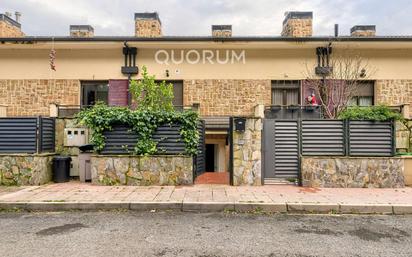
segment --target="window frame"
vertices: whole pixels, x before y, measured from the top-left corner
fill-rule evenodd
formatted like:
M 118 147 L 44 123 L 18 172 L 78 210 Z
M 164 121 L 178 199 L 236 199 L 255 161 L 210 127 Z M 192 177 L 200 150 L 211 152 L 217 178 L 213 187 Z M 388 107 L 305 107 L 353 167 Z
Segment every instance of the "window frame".
M 296 90 L 298 94 L 297 97 L 297 104 L 291 104 L 294 105 L 300 105 L 301 103 L 301 94 L 302 84 L 300 80 L 272 80 L 271 83 L 271 105 L 289 106 L 291 105 L 287 105 L 287 91 L 291 91 Z M 282 104 L 277 104 L 273 103 L 273 91 L 275 90 L 282 90 Z
M 80 105 L 83 106 L 90 106 L 86 104 L 85 105 L 86 98 L 85 100 L 86 93 L 85 91 L 87 86 L 94 86 L 98 87 L 100 85 L 105 84 L 107 87 L 107 93 L 109 90 L 109 80 L 83 80 L 85 81 L 80 81 L 81 92 L 80 99 Z M 108 105 L 109 100 L 109 96 L 107 96 L 106 102 Z

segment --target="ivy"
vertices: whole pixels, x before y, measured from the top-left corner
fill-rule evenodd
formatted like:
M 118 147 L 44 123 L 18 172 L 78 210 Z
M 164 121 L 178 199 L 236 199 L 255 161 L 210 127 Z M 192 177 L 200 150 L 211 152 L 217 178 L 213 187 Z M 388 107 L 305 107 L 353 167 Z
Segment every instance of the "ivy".
M 340 119 L 361 120 L 383 121 L 394 120 L 401 120 L 403 119 L 401 114 L 392 110 L 388 106 L 378 105 L 380 106 L 361 107 L 355 106 L 357 107 L 349 107 L 345 110 L 340 113 L 339 116 Z
M 159 153 L 156 142 L 151 138 L 159 126 L 178 124 L 180 125 L 180 134 L 185 146 L 185 150 L 186 154 L 193 155 L 197 153 L 197 148 L 199 140 L 199 135 L 197 127 L 199 120 L 198 113 L 193 111 L 188 111 L 180 112 L 159 110 L 155 111 L 144 109 L 133 110 L 123 107 L 110 107 L 104 104 L 100 103 L 91 108 L 85 109 L 80 112 L 76 115 L 76 120 L 79 125 L 84 125 L 90 128 L 92 132 L 91 138 L 91 142 L 94 146 L 94 151 L 99 152 L 105 148 L 105 142 L 104 131 L 108 131 L 112 130 L 114 125 L 121 124 L 127 126 L 136 134 L 138 139 L 134 148 L 134 154 L 139 155 L 151 155 Z

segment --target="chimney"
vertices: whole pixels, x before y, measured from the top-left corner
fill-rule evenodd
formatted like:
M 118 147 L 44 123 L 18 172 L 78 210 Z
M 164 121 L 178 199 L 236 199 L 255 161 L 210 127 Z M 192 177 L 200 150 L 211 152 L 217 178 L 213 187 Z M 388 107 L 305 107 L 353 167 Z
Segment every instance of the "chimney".
M 21 15 L 21 13 L 17 11 L 15 13 L 15 21 L 19 23 L 20 23 Z
M 283 27 L 281 35 L 285 37 L 311 37 L 313 31 L 312 27 L 313 13 L 311 12 L 287 12 L 286 11 L 285 16 L 283 23 Z
M 232 25 L 212 25 L 212 37 L 218 37 L 225 38 L 232 37 Z
M 351 31 L 351 36 L 356 37 L 372 37 L 376 36 L 376 26 L 374 25 L 357 25 L 353 27 L 352 26 L 350 33 Z
M 92 26 L 88 25 L 70 25 L 70 37 L 86 38 L 93 37 L 94 37 L 94 29 Z
M 0 14 L 0 38 L 2 37 L 6 38 L 7 37 L 24 37 L 25 35 L 21 30 L 21 25 L 16 19 L 15 21 L 12 17 L 11 18 L 12 14 L 8 12 L 4 14 Z M 19 12 L 18 18 L 20 19 L 20 14 Z
M 152 38 L 158 37 L 162 37 L 161 22 L 159 18 L 159 16 L 157 12 L 149 13 L 145 12 L 147 13 L 135 13 L 135 36 L 137 37 Z

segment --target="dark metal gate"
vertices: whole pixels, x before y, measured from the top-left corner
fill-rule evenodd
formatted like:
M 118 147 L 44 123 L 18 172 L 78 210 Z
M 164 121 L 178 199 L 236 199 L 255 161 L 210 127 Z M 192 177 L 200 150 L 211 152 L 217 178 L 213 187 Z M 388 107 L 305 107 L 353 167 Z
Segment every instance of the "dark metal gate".
M 298 178 L 299 172 L 299 151 L 300 153 L 299 122 L 296 120 L 283 120 L 265 119 L 264 124 L 264 151 L 265 183 L 270 182 L 270 180 L 283 179 L 294 179 Z

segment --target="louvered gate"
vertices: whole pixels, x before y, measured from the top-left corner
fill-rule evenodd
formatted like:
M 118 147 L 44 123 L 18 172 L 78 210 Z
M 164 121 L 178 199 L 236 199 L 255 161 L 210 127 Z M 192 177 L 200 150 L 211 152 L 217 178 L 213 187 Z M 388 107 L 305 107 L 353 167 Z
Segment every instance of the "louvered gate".
M 296 120 L 282 120 L 266 119 L 264 122 L 264 156 L 265 178 L 265 183 L 271 182 L 269 180 L 284 179 L 294 179 L 298 178 L 299 172 L 299 154 L 300 150 L 299 147 L 300 143 L 299 136 L 299 122 Z

